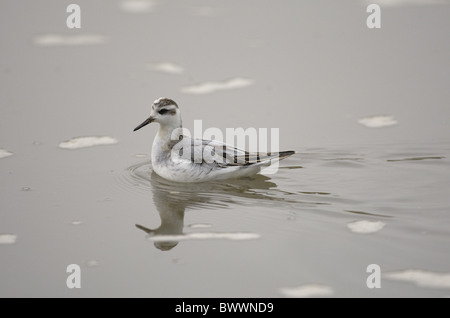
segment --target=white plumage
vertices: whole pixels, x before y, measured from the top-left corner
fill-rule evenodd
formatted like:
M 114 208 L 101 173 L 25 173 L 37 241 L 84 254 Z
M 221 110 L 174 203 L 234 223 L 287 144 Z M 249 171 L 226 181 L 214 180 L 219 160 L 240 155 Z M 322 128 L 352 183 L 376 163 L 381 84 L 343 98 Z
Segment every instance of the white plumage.
M 182 135 L 182 123 L 181 116 L 178 106 L 173 100 L 166 98 L 159 98 L 153 103 L 150 117 L 133 130 L 135 131 L 152 122 L 158 122 L 160 126 L 153 143 L 151 157 L 153 170 L 162 177 L 169 180 L 179 182 L 196 182 L 241 177 L 256 174 L 273 163 L 294 154 L 294 151 L 286 151 L 274 153 L 251 153 L 215 140 L 206 140 L 194 139 Z

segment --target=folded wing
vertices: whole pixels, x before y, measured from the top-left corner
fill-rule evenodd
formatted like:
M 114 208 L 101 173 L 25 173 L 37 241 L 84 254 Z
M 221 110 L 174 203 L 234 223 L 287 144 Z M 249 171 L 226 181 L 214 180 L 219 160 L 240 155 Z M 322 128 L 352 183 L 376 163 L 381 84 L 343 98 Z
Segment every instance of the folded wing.
M 173 147 L 173 156 L 177 156 L 179 160 L 187 160 L 199 164 L 206 164 L 220 168 L 230 167 L 235 166 L 268 165 L 274 160 L 280 160 L 292 155 L 296 152 L 294 151 L 270 152 L 266 153 L 260 152 L 249 152 L 215 140 L 202 140 L 185 137 Z

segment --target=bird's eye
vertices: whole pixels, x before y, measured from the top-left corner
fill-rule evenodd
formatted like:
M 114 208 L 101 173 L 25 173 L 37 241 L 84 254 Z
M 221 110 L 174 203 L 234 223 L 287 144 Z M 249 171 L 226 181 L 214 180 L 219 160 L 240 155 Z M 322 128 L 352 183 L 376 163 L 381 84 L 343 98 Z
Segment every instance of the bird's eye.
M 161 115 L 163 115 L 169 111 L 166 109 L 162 109 L 157 112 Z

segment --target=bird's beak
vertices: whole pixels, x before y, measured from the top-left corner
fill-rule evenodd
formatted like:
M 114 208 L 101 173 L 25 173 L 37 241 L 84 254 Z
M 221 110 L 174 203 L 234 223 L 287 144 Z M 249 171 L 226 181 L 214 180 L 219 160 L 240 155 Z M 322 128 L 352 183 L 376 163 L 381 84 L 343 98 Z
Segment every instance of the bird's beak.
M 151 116 L 143 122 L 134 129 L 133 131 L 136 131 L 145 126 L 149 124 L 155 120 L 155 118 Z

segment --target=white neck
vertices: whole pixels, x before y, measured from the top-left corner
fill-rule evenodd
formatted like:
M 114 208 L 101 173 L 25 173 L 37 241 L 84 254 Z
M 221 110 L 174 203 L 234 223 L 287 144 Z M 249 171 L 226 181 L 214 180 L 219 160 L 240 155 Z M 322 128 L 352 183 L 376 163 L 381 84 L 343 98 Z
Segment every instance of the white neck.
M 178 132 L 177 128 L 181 128 L 181 124 L 177 125 L 161 125 L 161 123 L 158 131 L 153 142 L 151 158 L 154 165 L 160 161 L 157 156 L 170 151 L 169 146 L 171 141 L 179 139 L 172 135 Z
M 176 135 L 175 137 L 172 135 L 178 132 L 177 128 L 181 128 L 181 124 L 169 125 L 164 125 L 160 124 L 160 126 L 156 136 L 160 141 L 164 143 L 168 143 L 173 140 L 172 139 L 176 140 L 178 139 Z

